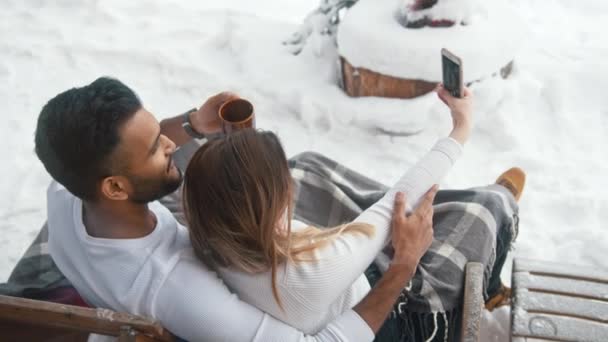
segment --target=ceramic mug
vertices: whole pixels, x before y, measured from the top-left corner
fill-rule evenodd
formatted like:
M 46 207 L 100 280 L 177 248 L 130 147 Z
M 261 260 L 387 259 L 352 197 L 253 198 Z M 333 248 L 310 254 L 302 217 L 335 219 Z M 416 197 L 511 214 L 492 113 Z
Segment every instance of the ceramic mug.
M 255 115 L 253 106 L 249 101 L 239 98 L 237 99 L 230 100 L 222 104 L 219 110 L 219 115 L 222 122 L 222 130 L 225 135 L 235 131 L 247 128 L 255 128 Z

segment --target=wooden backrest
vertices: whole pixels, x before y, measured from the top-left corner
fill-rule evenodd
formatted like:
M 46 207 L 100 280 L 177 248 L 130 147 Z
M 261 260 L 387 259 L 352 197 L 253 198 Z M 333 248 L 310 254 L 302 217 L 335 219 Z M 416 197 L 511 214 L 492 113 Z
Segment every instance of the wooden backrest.
M 51 336 L 62 335 L 57 341 L 86 341 L 86 336 L 90 333 L 114 336 L 118 336 L 125 341 L 173 341 L 173 336 L 156 321 L 137 316 L 104 309 L 92 309 L 41 301 L 5 296 L 0 296 L 0 330 L 16 334 L 21 333 L 21 338 L 12 338 L 18 340 L 37 341 L 36 335 L 46 337 L 45 341 L 52 341 Z M 466 265 L 464 291 L 462 327 L 461 342 L 478 342 L 480 337 L 480 326 L 483 304 L 482 288 L 483 282 L 483 264 L 472 262 Z
M 116 312 L 106 309 L 94 309 L 48 302 L 0 295 L 0 326 L 3 332 L 14 334 L 29 334 L 33 336 L 45 336 L 45 334 L 66 334 L 74 337 L 68 341 L 81 341 L 83 336 L 93 333 L 119 337 L 120 341 L 173 341 L 173 336 L 156 321 L 146 318 L 125 313 Z M 20 340 L 34 341 L 34 337 Z M 47 335 L 45 340 L 51 339 Z

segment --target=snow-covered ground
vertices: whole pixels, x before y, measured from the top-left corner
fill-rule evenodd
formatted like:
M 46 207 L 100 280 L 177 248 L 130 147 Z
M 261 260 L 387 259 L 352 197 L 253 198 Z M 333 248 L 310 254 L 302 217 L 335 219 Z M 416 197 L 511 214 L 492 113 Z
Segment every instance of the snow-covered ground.
M 145 1 L 97 0 L 3 0 L 0 12 L 0 135 L 4 142 L 5 159 L 0 174 L 0 281 L 4 281 L 46 218 L 45 189 L 50 179 L 33 153 L 33 134 L 38 113 L 47 99 L 70 87 L 84 85 L 102 75 L 116 76 L 136 90 L 146 105 L 160 119 L 201 104 L 205 98 L 224 89 L 235 91 L 255 103 L 259 127 L 279 132 L 289 155 L 306 150 L 316 150 L 387 184 L 392 182 L 439 138 L 448 133 L 451 120 L 447 109 L 432 95 L 409 101 L 372 98 L 350 99 L 335 84 L 335 52 L 324 39 L 314 39 L 298 57 L 291 55 L 280 43 L 292 33 L 307 13 L 319 4 L 316 0 Z M 514 255 L 605 267 L 608 242 L 605 224 L 608 220 L 608 133 L 608 45 L 603 37 L 608 28 L 608 2 L 597 0 L 554 0 L 536 1 L 512 0 L 513 6 L 529 27 L 526 44 L 518 54 L 513 74 L 508 80 L 490 79 L 472 86 L 476 97 L 475 130 L 463 156 L 442 186 L 446 188 L 461 188 L 493 182 L 498 174 L 516 164 L 528 172 L 528 184 L 521 202 L 521 225 Z M 503 275 L 508 282 L 509 266 Z

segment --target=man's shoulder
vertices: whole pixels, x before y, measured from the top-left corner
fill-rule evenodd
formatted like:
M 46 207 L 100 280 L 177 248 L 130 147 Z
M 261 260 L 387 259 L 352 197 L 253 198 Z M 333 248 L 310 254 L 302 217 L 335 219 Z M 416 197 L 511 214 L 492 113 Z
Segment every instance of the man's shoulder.
M 54 228 L 50 226 L 56 225 L 59 222 L 61 226 L 72 220 L 74 204 L 79 199 L 72 194 L 62 185 L 56 181 L 53 180 L 47 188 L 47 218 L 49 225 L 49 229 Z
M 60 192 L 67 192 L 67 190 L 65 187 L 55 180 L 52 180 L 49 185 L 47 189 L 47 195 L 48 195 Z
M 47 204 L 49 208 L 53 205 L 62 204 L 73 201 L 77 198 L 71 193 L 62 185 L 56 181 L 52 180 L 47 189 Z

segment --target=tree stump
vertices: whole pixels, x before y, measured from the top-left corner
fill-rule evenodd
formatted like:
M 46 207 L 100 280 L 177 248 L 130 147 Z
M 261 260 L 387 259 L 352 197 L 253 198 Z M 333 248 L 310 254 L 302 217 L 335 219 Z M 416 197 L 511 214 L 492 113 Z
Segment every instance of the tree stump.
M 340 61 L 342 72 L 342 84 L 343 88 L 348 95 L 352 97 L 372 96 L 392 98 L 397 98 L 408 99 L 423 95 L 435 89 L 436 83 L 422 80 L 415 80 L 399 78 L 378 73 L 374 71 L 363 68 L 355 68 L 344 58 L 340 56 Z
M 351 97 L 361 97 L 370 96 L 392 98 L 409 99 L 424 95 L 434 90 L 437 82 L 431 82 L 424 80 L 410 79 L 400 78 L 382 74 L 368 69 L 354 67 L 344 58 L 340 56 L 341 74 L 341 85 L 343 90 Z M 511 74 L 513 66 L 513 60 L 491 76 L 499 74 L 504 80 Z M 480 80 L 471 82 L 467 82 L 467 86 Z

